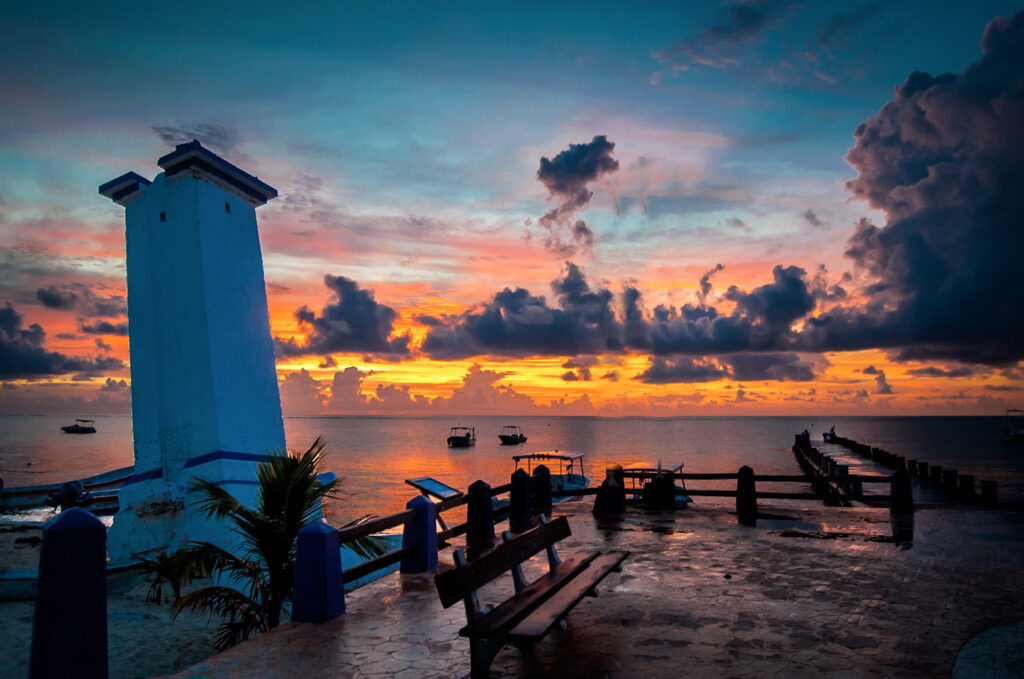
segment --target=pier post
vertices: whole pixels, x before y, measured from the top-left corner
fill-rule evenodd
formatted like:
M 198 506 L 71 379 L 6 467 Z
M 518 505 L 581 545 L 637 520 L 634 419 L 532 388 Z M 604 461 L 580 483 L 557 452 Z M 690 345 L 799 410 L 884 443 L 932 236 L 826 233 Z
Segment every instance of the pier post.
M 940 486 L 942 482 L 943 474 L 943 467 L 940 465 L 936 465 L 932 464 L 930 468 L 929 475 L 929 480 L 933 485 Z
M 467 546 L 475 548 L 485 548 L 493 545 L 495 540 L 492 497 L 491 499 L 491 486 L 482 480 L 477 480 L 468 487 L 467 518 Z
M 617 473 L 622 473 L 621 465 L 609 465 L 606 469 L 606 478 L 598 489 L 592 511 L 595 516 L 601 517 L 620 516 L 625 513 L 626 503 L 624 486 L 617 480 Z
M 958 495 L 958 475 L 956 470 L 943 469 L 942 482 L 944 492 L 949 499 L 956 499 Z
M 546 516 L 550 517 L 552 513 L 552 492 L 550 471 L 546 465 L 539 465 L 533 469 L 531 484 L 533 513 L 538 516 Z
M 908 459 L 906 462 L 906 467 L 908 472 L 912 477 L 918 475 L 918 461 L 913 459 Z
M 108 675 L 108 656 L 106 582 L 106 528 L 98 518 L 81 508 L 70 508 L 49 522 L 44 529 L 39 565 L 39 583 L 34 612 L 29 667 L 29 679 L 72 676 L 105 679 Z
M 981 495 L 981 499 L 984 504 L 998 504 L 997 491 L 997 485 L 995 481 L 987 480 L 980 480 Z
M 928 480 L 930 471 L 929 470 L 929 463 L 926 461 L 920 460 L 917 462 L 918 468 L 918 474 L 919 478 L 922 482 L 926 482 Z
M 754 471 L 751 467 L 744 465 L 738 470 L 737 487 L 737 496 L 736 505 L 738 522 L 742 525 L 756 527 L 757 511 L 756 486 L 754 476 Z
M 315 521 L 299 530 L 296 545 L 292 616 L 292 620 L 298 622 L 325 623 L 346 613 L 338 531 L 322 521 Z
M 974 476 L 967 474 L 959 474 L 959 495 L 960 499 L 969 502 L 973 502 L 976 498 L 974 484 Z
M 527 530 L 533 526 L 531 507 L 531 477 L 525 470 L 519 468 L 511 476 L 509 525 L 511 532 L 516 533 Z
M 905 470 L 900 470 L 895 471 L 891 478 L 890 491 L 890 514 L 896 514 L 913 512 L 914 508 L 914 503 L 909 473 Z
M 432 501 L 424 495 L 417 495 L 407 503 L 406 509 L 417 509 L 417 516 L 404 524 L 402 546 L 413 548 L 413 552 L 403 557 L 401 563 L 400 572 L 406 574 L 412 574 L 436 571 L 438 562 L 438 550 L 436 520 L 436 508 Z

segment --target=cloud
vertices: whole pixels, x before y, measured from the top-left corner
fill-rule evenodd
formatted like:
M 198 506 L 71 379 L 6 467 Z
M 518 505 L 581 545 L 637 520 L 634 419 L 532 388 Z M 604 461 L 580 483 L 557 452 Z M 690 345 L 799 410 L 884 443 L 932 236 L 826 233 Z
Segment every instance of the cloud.
M 323 307 L 319 315 L 304 306 L 295 311 L 294 315 L 302 327 L 310 329 L 303 343 L 290 339 L 275 338 L 275 343 L 279 356 L 295 356 L 316 354 L 325 355 L 337 352 L 362 352 L 370 354 L 398 356 L 408 355 L 409 335 L 393 337 L 393 328 L 397 313 L 390 307 L 376 303 L 372 291 L 362 290 L 355 281 L 342 276 L 334 276 L 329 274 L 324 277 L 324 283 L 331 292 L 330 303 Z
M 887 382 L 885 372 L 876 368 L 872 365 L 862 370 L 864 374 L 875 376 L 876 384 L 875 393 L 883 395 L 893 394 L 894 393 L 891 387 Z
M 728 371 L 715 361 L 708 359 L 697 359 L 689 358 L 669 359 L 658 357 L 651 357 L 649 366 L 646 370 L 635 377 L 636 380 L 651 384 L 688 383 L 708 382 L 728 378 Z
M 586 184 L 618 170 L 619 164 L 611 155 L 616 144 L 608 141 L 605 135 L 597 135 L 589 143 L 573 144 L 553 158 L 542 157 L 536 177 L 551 192 L 551 197 L 559 199 L 559 204 L 539 218 L 538 222 L 547 232 L 544 247 L 561 258 L 592 252 L 595 235 L 583 219 L 577 218 L 577 214 L 585 208 L 593 195 Z
M 171 147 L 197 139 L 206 147 L 218 153 L 230 153 L 236 150 L 240 142 L 240 135 L 235 131 L 215 123 L 180 123 L 176 125 L 153 125 L 150 129 L 165 143 Z
M 1020 217 L 1024 212 L 1024 193 L 1019 189 L 1024 170 L 1024 101 L 1024 12 L 1009 19 L 997 18 L 988 24 L 981 42 L 983 57 L 960 74 L 912 73 L 879 112 L 860 125 L 855 132 L 856 143 L 845 158 L 859 174 L 846 185 L 853 194 L 886 213 L 887 223 L 881 227 L 862 220 L 849 241 L 846 254 L 874 283 L 864 291 L 871 298 L 862 309 L 842 309 L 816 320 L 814 341 L 823 347 L 900 347 L 902 360 L 921 357 L 1003 365 L 1024 359 L 1024 320 L 1017 297 L 1024 286 L 1024 275 L 1014 243 L 1019 242 Z
M 944 369 L 936 367 L 930 367 L 911 369 L 907 370 L 908 374 L 916 376 L 947 378 L 955 378 L 972 376 L 978 372 L 974 367 L 963 367 L 948 369 Z
M 693 68 L 706 67 L 720 69 L 740 63 L 741 49 L 757 41 L 767 31 L 785 18 L 794 3 L 766 0 L 749 0 L 730 5 L 724 8 L 721 22 L 707 28 L 695 37 L 680 39 L 672 48 L 654 53 L 655 58 L 675 71 L 689 70 Z
M 813 210 L 807 209 L 802 215 L 806 222 L 812 226 L 818 228 L 827 228 L 828 224 L 821 220 Z
M 96 293 L 90 286 L 80 283 L 69 283 L 61 285 L 53 285 L 37 289 L 36 294 L 37 299 L 46 307 L 59 310 L 76 310 L 81 314 L 89 317 L 112 316 L 122 316 L 127 314 L 127 304 L 123 295 L 110 295 L 102 296 Z
M 550 306 L 544 296 L 536 296 L 521 288 L 503 290 L 484 303 L 460 315 L 441 319 L 444 323 L 431 327 L 420 349 L 431 358 L 451 359 L 490 354 L 508 356 L 599 354 L 622 348 L 621 327 L 612 308 L 613 294 L 605 288 L 591 288 L 581 270 L 573 263 L 567 261 L 563 277 L 551 283 L 560 306 Z
M 772 354 L 739 353 L 715 357 L 666 359 L 652 355 L 648 368 L 636 376 L 636 380 L 647 383 L 656 384 L 707 382 L 723 379 L 732 379 L 740 381 L 810 381 L 816 378 L 813 364 L 801 360 L 797 354 Z
M 711 279 L 713 275 L 721 271 L 726 267 L 719 262 L 715 267 L 703 274 L 700 279 L 698 297 L 699 302 L 703 305 L 704 304 L 712 289 Z
M 81 317 L 78 321 L 78 331 L 89 334 L 128 336 L 128 325 L 126 322 L 122 323 L 112 323 L 106 320 L 99 320 L 93 323 L 88 323 Z
M 19 378 L 35 378 L 72 372 L 84 377 L 96 376 L 104 372 L 123 368 L 122 360 L 109 356 L 97 356 L 89 358 L 72 357 L 56 352 L 47 351 L 44 345 L 46 333 L 37 322 L 23 328 L 24 317 L 8 303 L 0 310 L 0 378 L 6 379 Z

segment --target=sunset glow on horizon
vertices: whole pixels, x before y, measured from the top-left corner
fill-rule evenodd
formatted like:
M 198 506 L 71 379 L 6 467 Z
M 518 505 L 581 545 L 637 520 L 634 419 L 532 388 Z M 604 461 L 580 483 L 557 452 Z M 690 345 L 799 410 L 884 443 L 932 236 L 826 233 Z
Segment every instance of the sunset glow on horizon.
M 0 35 L 10 78 L 0 92 L 0 412 L 130 413 L 123 208 L 96 194 L 96 186 L 130 169 L 152 179 L 158 157 L 191 138 L 278 189 L 279 197 L 257 211 L 282 403 L 286 415 L 563 415 L 630 416 L 856 414 L 991 415 L 1024 405 L 1024 272 L 1018 263 L 1024 210 L 1024 14 L 1008 2 L 985 2 L 928 12 L 924 3 L 846 5 L 751 1 L 696 8 L 588 3 L 586 12 L 537 4 L 494 9 L 421 5 L 389 10 L 327 6 L 302 17 L 257 4 L 246 14 L 186 3 L 170 27 L 154 16 L 96 16 L 84 6 L 52 15 L 34 6 L 12 8 Z

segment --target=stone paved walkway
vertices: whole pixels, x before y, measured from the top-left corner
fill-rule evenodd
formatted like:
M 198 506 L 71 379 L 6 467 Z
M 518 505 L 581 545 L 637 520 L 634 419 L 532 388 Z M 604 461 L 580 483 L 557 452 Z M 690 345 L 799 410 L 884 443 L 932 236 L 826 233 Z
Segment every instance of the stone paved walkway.
M 696 508 L 675 514 L 653 514 L 632 508 L 623 521 L 601 525 L 589 514 L 590 503 L 556 504 L 556 513 L 567 510 L 573 531 L 562 552 L 571 554 L 601 549 L 631 549 L 622 573 L 609 575 L 597 599 L 585 599 L 568 618 L 568 630 L 556 631 L 526 651 L 506 646 L 493 662 L 491 677 L 876 677 L 950 677 L 961 646 L 984 630 L 1024 619 L 1024 525 L 1019 514 L 966 510 L 929 510 L 916 513 L 912 547 L 893 543 L 888 514 L 885 510 L 825 508 L 806 510 L 761 508 L 767 515 L 756 528 L 740 527 L 728 512 Z M 465 621 L 462 605 L 442 610 L 430 577 L 392 575 L 349 594 L 345 617 L 324 625 L 291 623 L 173 676 L 180 679 L 206 677 L 462 677 L 469 672 L 468 642 L 456 634 Z M 510 578 L 480 598 L 499 601 L 512 593 Z M 996 644 L 1022 641 L 1019 631 Z M 539 561 L 529 569 L 537 575 L 543 569 Z M 441 558 L 450 562 L 450 549 Z

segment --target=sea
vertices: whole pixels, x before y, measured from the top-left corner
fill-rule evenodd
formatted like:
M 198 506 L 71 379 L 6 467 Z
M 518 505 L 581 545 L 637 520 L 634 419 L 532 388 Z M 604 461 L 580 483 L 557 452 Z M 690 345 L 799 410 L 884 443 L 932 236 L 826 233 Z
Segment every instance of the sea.
M 511 456 L 535 451 L 584 452 L 584 470 L 594 486 L 601 482 L 606 464 L 684 464 L 684 472 L 734 472 L 745 464 L 760 474 L 800 474 L 792 449 L 795 434 L 808 430 L 814 443 L 850 466 L 853 474 L 888 474 L 892 471 L 835 446 L 821 446 L 821 434 L 833 426 L 838 434 L 894 453 L 974 475 L 975 479 L 996 481 L 1000 500 L 1024 504 L 1024 445 L 999 441 L 1004 424 L 1003 417 L 683 417 L 673 418 L 525 417 L 418 418 L 340 417 L 285 418 L 287 448 L 297 451 L 308 448 L 318 436 L 326 442 L 325 468 L 342 478 L 339 496 L 325 507 L 326 519 L 336 526 L 365 515 L 385 515 L 402 510 L 416 492 L 404 480 L 427 476 L 463 490 L 480 478 L 493 486 L 507 482 L 515 467 Z M 59 428 L 71 422 L 65 415 L 0 415 L 0 477 L 8 487 L 68 481 L 133 464 L 131 415 L 95 415 L 96 434 L 66 435 Z M 471 448 L 449 449 L 445 443 L 451 426 L 476 427 L 477 444 Z M 529 440 L 518 446 L 501 446 L 497 436 L 504 425 L 519 425 Z M 700 497 L 701 505 L 728 506 L 729 500 Z

